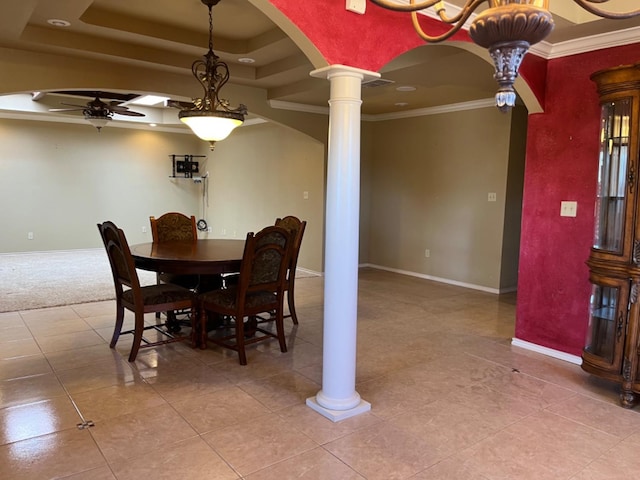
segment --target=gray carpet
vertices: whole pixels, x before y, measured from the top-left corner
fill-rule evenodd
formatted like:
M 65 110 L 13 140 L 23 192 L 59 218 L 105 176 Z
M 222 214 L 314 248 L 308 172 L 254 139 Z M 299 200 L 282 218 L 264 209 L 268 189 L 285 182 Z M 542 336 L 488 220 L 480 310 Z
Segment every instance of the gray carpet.
M 21 253 L 15 254 L 0 254 L 0 312 L 16 311 L 113 299 L 115 297 L 113 281 L 107 257 L 104 249 L 88 249 L 84 250 Z M 153 284 L 156 280 L 155 273 L 138 270 L 141 285 Z

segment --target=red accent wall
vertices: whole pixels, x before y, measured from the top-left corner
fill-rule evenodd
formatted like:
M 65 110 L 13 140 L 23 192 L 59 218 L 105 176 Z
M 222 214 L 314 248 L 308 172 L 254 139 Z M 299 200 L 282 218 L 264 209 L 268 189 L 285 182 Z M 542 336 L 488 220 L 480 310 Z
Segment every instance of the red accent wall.
M 551 60 L 548 64 L 545 113 L 530 115 L 528 128 L 517 309 L 516 338 L 575 355 L 581 355 L 587 329 L 590 288 L 586 263 L 593 239 L 594 211 L 598 163 L 598 135 L 600 108 L 595 85 L 589 78 L 593 72 L 618 65 L 636 63 L 640 57 L 640 44 L 625 46 Z M 560 203 L 564 200 L 578 201 L 577 217 L 560 217 Z

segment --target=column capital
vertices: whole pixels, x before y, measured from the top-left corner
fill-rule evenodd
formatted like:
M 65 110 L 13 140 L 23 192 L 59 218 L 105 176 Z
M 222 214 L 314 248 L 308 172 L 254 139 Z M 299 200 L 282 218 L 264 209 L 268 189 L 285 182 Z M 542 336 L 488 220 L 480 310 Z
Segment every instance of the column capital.
M 360 78 L 363 82 L 366 81 L 374 80 L 381 77 L 380 73 L 343 65 L 332 65 L 315 70 L 310 73 L 311 76 L 317 78 L 323 78 L 330 79 L 336 76 L 350 76 Z

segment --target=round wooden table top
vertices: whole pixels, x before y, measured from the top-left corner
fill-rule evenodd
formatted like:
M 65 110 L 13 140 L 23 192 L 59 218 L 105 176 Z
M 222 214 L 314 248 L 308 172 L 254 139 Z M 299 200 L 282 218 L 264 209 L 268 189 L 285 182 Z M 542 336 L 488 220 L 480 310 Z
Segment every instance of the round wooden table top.
M 137 268 L 159 272 L 182 274 L 203 274 L 230 273 L 239 271 L 244 250 L 245 240 L 205 239 L 200 239 L 195 242 L 184 242 L 180 241 L 159 243 L 152 242 L 132 245 L 130 249 Z

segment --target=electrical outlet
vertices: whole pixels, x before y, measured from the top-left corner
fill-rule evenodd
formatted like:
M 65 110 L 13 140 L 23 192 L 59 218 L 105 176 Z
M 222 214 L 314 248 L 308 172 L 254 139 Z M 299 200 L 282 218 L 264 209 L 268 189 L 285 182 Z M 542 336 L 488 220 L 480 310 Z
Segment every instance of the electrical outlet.
M 142 226 L 142 233 L 147 233 L 147 228 L 146 226 Z
M 308 191 L 304 191 L 303 194 L 303 199 L 307 200 L 308 198 L 309 200 L 309 193 Z
M 430 251 L 429 249 L 425 249 L 424 256 L 425 254 L 425 258 L 429 258 L 430 256 Z
M 28 240 L 32 240 L 34 239 L 34 235 L 33 232 L 28 232 L 28 235 L 27 236 Z
M 212 227 L 207 227 L 207 233 L 212 233 Z
M 497 200 L 497 194 L 494 192 L 489 192 L 488 195 L 488 201 L 491 202 L 496 202 Z

